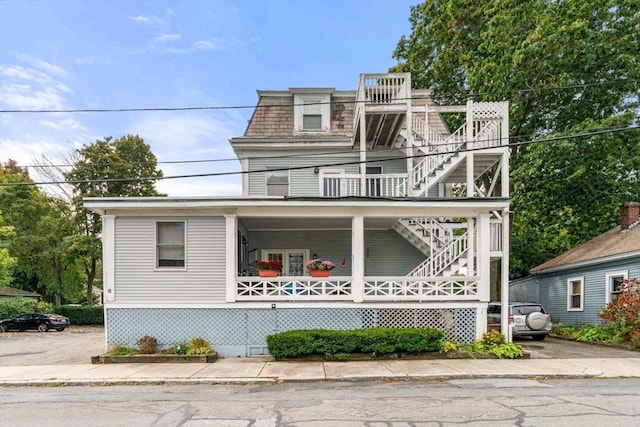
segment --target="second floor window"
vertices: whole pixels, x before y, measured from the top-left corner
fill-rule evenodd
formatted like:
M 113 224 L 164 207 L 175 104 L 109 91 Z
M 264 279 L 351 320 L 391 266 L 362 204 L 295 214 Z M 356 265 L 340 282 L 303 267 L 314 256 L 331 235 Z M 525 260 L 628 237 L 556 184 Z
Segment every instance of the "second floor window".
M 302 130 L 322 130 L 322 126 L 321 99 L 305 99 L 305 104 L 303 108 L 303 115 Z
M 289 196 L 289 175 L 288 171 L 266 171 L 266 196 Z
M 331 93 L 296 93 L 294 96 L 294 133 L 324 133 L 330 131 Z

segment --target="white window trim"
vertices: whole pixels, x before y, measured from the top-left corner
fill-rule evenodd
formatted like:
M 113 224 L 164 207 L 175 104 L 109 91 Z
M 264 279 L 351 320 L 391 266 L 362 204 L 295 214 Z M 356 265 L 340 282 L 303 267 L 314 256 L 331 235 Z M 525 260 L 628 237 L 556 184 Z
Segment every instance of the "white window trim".
M 325 133 L 330 132 L 331 94 L 315 94 L 308 93 L 310 94 L 294 94 L 294 134 Z M 303 129 L 303 118 L 305 101 L 309 101 L 311 100 L 316 102 L 319 100 L 320 104 L 321 118 L 321 129 L 315 129 L 307 130 Z
M 188 231 L 188 222 L 185 220 L 162 219 L 164 220 L 156 220 L 154 223 L 154 271 L 164 272 L 171 271 L 187 271 L 188 261 L 187 241 Z M 160 267 L 158 264 L 158 227 L 158 223 L 168 223 L 171 222 L 180 222 L 184 223 L 184 256 L 185 260 L 184 267 Z
M 612 302 L 612 297 L 613 289 L 611 289 L 611 279 L 615 277 L 622 276 L 624 280 L 628 280 L 628 270 L 617 271 L 611 272 L 606 274 L 605 289 L 605 304 Z
M 268 188 L 268 174 L 271 172 L 286 172 L 287 176 L 287 197 L 290 195 L 291 191 L 291 175 L 289 170 L 284 171 L 280 170 L 276 170 L 268 169 L 264 171 L 264 195 L 270 197 L 283 197 L 281 196 L 273 196 L 269 195 Z
M 584 311 L 584 275 L 579 277 L 572 277 L 567 279 L 567 311 L 573 311 L 580 312 Z M 571 284 L 576 281 L 580 282 L 580 308 L 572 308 L 571 306 L 572 292 L 572 288 Z

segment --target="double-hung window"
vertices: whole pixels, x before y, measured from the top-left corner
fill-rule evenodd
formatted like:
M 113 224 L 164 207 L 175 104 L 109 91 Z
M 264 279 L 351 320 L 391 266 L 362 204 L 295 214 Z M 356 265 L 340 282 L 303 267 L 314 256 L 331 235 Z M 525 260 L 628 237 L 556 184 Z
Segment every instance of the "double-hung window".
M 186 236 L 186 225 L 185 221 L 158 221 L 156 224 L 156 268 L 185 268 L 186 264 Z
M 294 129 L 295 133 L 311 133 L 326 132 L 330 131 L 331 97 L 330 92 L 324 91 L 315 91 L 307 90 L 300 92 L 294 92 Z
M 567 279 L 567 311 L 583 311 L 584 299 L 584 277 L 575 277 Z
M 606 298 L 605 303 L 609 303 L 615 300 L 622 292 L 622 287 L 626 279 L 628 279 L 628 271 L 619 271 L 606 274 Z
M 266 196 L 289 196 L 289 172 L 285 170 L 266 170 Z

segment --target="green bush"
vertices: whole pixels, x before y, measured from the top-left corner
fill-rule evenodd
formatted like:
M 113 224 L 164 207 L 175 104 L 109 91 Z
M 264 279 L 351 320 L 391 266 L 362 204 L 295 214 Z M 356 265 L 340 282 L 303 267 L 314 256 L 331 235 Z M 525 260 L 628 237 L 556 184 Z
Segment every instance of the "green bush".
M 54 308 L 56 314 L 62 315 L 70 319 L 71 324 L 75 325 L 104 324 L 104 307 L 100 305 L 82 306 L 61 305 Z
M 203 338 L 198 337 L 190 340 L 186 354 L 191 355 L 205 355 L 211 353 L 211 343 Z
M 139 354 L 139 351 L 137 349 L 123 346 L 121 345 L 115 345 L 107 351 L 107 355 L 114 356 L 126 356 Z
M 54 311 L 53 306 L 48 303 L 38 301 L 32 298 L 8 298 L 6 299 L 0 299 L 0 319 L 12 318 L 24 314 L 36 312 L 43 313 L 53 313 Z
M 320 329 L 308 330 L 295 330 L 274 334 L 267 337 L 268 352 L 276 358 L 291 358 L 315 355 L 322 355 L 329 360 L 346 360 L 351 353 L 364 353 L 374 355 L 381 355 L 398 352 L 412 354 L 439 351 L 441 347 L 442 333 L 437 330 L 429 328 L 369 328 L 354 330 L 324 330 Z

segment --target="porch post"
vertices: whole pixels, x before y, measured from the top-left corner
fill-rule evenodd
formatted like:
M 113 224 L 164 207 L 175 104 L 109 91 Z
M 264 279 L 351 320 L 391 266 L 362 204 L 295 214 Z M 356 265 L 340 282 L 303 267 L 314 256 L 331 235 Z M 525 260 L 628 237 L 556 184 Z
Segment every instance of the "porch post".
M 501 272 L 501 299 L 502 307 L 508 307 L 509 301 L 509 275 L 510 239 L 509 208 L 503 210 L 502 217 L 502 225 L 503 229 L 502 236 L 502 249 Z M 512 330 L 508 323 L 508 313 L 506 309 L 503 309 L 501 315 L 502 332 L 506 337 L 508 342 L 512 342 Z
M 103 233 L 102 241 L 103 263 L 103 302 L 110 302 L 115 300 L 115 219 L 115 215 L 103 215 L 102 220 Z
M 477 225 L 477 245 L 478 249 L 477 258 L 477 275 L 479 278 L 478 284 L 479 292 L 479 299 L 481 303 L 488 303 L 490 298 L 490 214 L 482 214 L 478 216 Z M 477 314 L 476 333 L 476 338 L 480 339 L 483 333 L 486 332 L 487 324 L 486 306 L 482 308 L 478 308 Z
M 472 198 L 475 191 L 474 182 L 474 151 L 466 151 L 466 197 Z M 474 138 L 474 126 L 473 103 L 472 99 L 467 101 L 466 116 L 466 149 L 471 150 L 476 147 L 473 142 Z
M 237 238 L 236 227 L 236 215 L 224 215 L 225 221 L 225 266 L 226 302 L 235 302 L 236 290 L 236 242 Z
M 364 217 L 361 215 L 357 215 L 352 218 L 352 297 L 354 302 L 363 302 L 364 298 Z
M 367 161 L 366 150 L 367 152 L 366 143 L 366 122 L 365 124 L 366 116 L 365 111 L 366 107 L 366 103 L 363 103 L 360 107 L 360 116 L 359 120 L 360 128 L 360 139 L 359 143 L 360 153 L 360 192 L 359 196 L 363 197 L 367 195 L 366 170 Z

